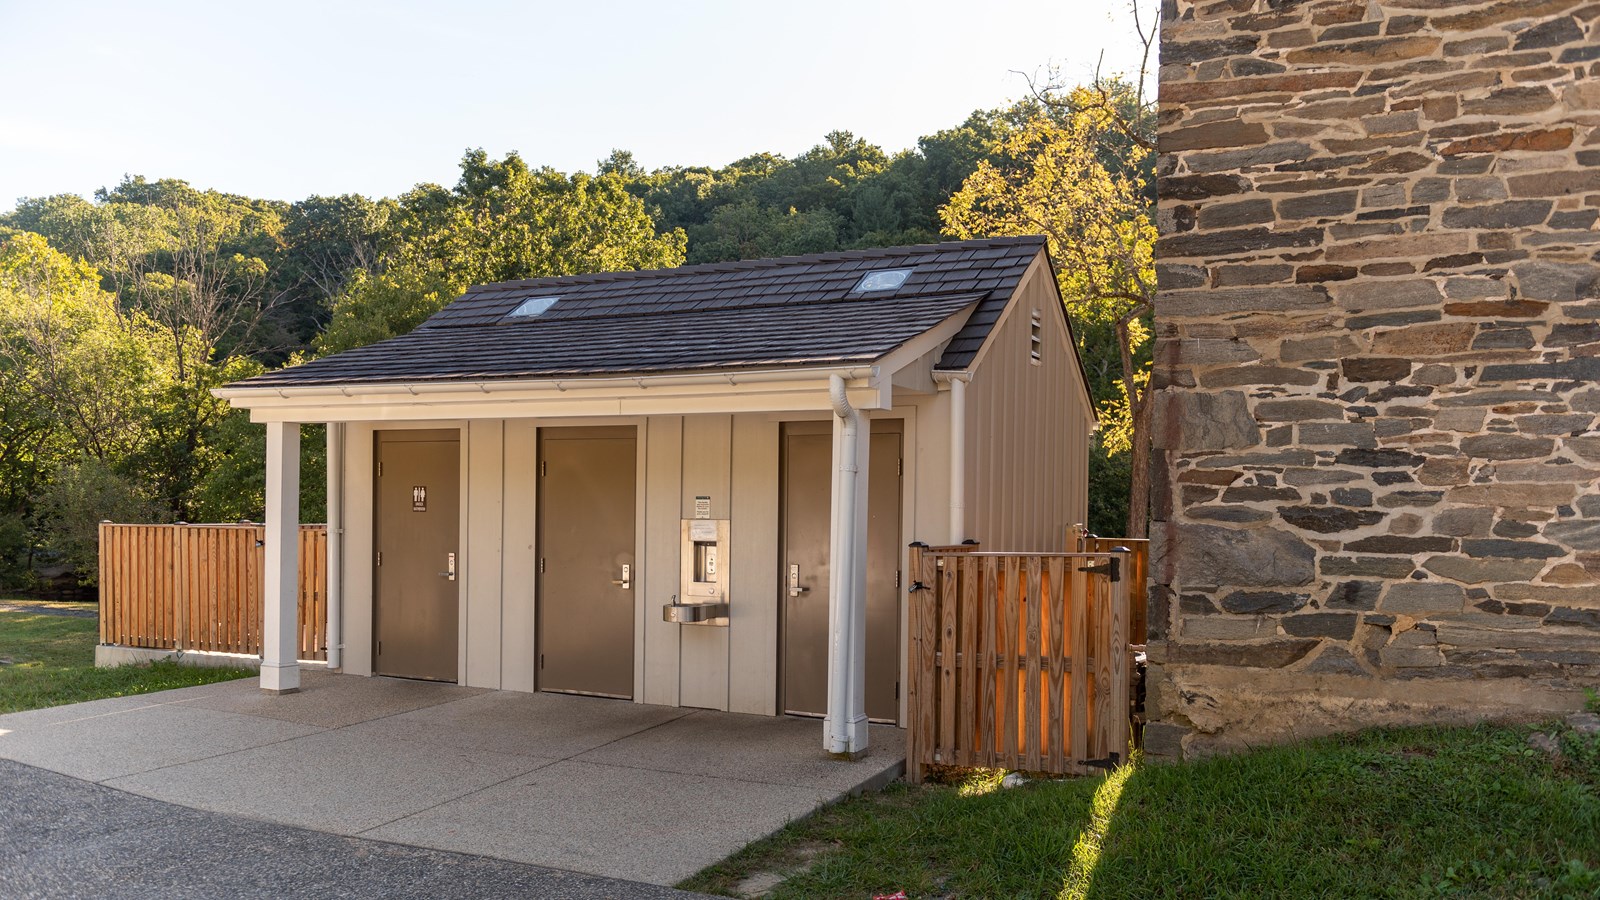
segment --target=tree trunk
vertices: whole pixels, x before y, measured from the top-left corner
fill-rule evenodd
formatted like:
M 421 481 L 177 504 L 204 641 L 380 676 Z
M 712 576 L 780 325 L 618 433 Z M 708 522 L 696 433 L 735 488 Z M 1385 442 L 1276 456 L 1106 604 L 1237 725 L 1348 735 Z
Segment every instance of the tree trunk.
M 1131 343 L 1131 322 L 1151 310 L 1150 297 L 1141 297 L 1135 306 L 1117 321 L 1116 328 L 1122 372 L 1122 381 L 1131 422 L 1131 473 L 1127 533 L 1125 537 L 1138 539 L 1147 538 L 1150 503 L 1150 431 L 1151 409 L 1150 384 L 1147 380 L 1142 389 L 1138 386 L 1137 369 Z
M 1138 403 L 1132 407 L 1131 470 L 1129 497 L 1128 538 L 1140 539 L 1148 537 L 1148 523 L 1150 507 L 1150 474 L 1151 456 L 1150 433 L 1151 404 L 1147 386 Z

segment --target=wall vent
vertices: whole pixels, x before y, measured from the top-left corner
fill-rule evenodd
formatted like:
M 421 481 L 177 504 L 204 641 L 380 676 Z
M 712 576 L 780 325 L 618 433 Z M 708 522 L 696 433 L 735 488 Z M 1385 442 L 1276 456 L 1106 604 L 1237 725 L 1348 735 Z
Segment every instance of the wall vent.
M 1042 329 L 1041 316 L 1039 310 L 1032 310 L 1031 315 L 1030 338 L 1030 360 L 1032 365 L 1039 366 L 1042 362 Z

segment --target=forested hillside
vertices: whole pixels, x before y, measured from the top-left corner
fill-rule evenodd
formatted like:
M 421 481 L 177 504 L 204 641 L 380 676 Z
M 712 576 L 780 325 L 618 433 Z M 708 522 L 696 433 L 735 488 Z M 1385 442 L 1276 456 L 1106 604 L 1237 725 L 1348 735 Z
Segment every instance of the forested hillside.
M 982 234 L 1048 233 L 1111 438 L 1097 454 L 1094 528 L 1120 534 L 1126 514 L 1126 405 L 1116 322 L 1120 311 L 1091 280 L 1150 281 L 1147 256 L 1085 257 L 1074 241 L 1148 242 L 1148 157 L 1089 96 L 1047 95 L 1006 108 L 975 112 L 963 124 L 922 137 L 915 148 L 892 154 L 848 132 L 830 132 L 817 146 L 792 158 L 763 152 L 720 167 L 676 167 L 646 172 L 623 150 L 598 163 L 594 172 L 565 173 L 468 150 L 455 185 L 421 184 L 397 198 L 311 197 L 290 204 L 197 189 L 180 180 L 132 176 L 87 198 L 72 194 L 22 199 L 0 223 L 0 582 L 23 587 L 41 563 L 65 562 L 91 574 L 96 521 L 229 521 L 262 516 L 262 430 L 211 397 L 209 389 L 252 373 L 405 333 L 472 283 L 926 242 Z M 1029 196 L 1029 182 L 1063 164 L 1051 154 L 1077 148 L 1069 181 L 1106 189 L 1070 197 Z M 312 522 L 322 517 L 320 435 L 308 428 L 302 516 Z M 1135 97 L 1118 96 L 1126 121 L 1145 124 Z M 1093 237 L 1109 215 L 1124 234 Z M 1131 350 L 1142 355 L 1145 335 L 1136 332 Z

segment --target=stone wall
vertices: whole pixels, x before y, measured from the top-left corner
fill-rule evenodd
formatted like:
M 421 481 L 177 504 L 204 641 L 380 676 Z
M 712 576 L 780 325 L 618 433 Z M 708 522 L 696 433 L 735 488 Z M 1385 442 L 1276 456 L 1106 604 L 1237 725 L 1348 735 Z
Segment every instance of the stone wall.
M 1161 74 L 1159 299 L 1156 310 L 1153 543 L 1149 751 L 1190 755 L 1372 724 L 1537 715 L 1582 704 L 1582 686 L 1600 682 L 1600 322 L 1600 10 L 1595 0 L 1165 0 Z

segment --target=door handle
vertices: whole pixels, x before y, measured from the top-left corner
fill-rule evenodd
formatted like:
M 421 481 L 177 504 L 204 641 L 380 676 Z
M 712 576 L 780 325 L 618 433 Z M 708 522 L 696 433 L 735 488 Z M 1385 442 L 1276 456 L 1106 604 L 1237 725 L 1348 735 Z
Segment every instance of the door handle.
M 456 552 L 451 552 L 447 554 L 447 571 L 438 573 L 440 577 L 446 578 L 450 581 L 455 581 L 457 577 L 456 566 Z
M 613 585 L 619 586 L 625 590 L 631 589 L 631 565 L 627 564 L 622 564 L 622 576 L 620 580 L 612 580 Z
M 788 595 L 791 597 L 797 597 L 801 594 L 809 591 L 809 588 L 800 586 L 799 582 L 800 576 L 798 564 L 791 564 L 788 568 Z

